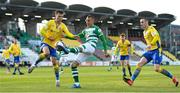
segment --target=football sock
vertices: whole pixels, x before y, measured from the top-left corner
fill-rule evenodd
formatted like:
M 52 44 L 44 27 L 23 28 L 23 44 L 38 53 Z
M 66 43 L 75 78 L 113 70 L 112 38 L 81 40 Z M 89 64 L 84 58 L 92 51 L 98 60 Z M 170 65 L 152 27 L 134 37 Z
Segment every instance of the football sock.
M 171 73 L 164 69 L 162 69 L 161 68 L 160 73 L 172 79 L 173 77 L 173 75 Z
M 79 80 L 77 67 L 71 67 L 72 73 L 73 78 L 75 83 L 79 83 Z

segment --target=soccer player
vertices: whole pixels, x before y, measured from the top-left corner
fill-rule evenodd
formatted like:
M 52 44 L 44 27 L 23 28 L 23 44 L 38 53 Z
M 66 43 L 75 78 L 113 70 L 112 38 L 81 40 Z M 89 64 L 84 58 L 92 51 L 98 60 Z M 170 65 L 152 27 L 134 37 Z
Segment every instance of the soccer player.
M 16 73 L 16 71 L 17 69 L 20 75 L 24 75 L 25 74 L 21 72 L 19 67 L 20 61 L 21 49 L 19 44 L 18 44 L 16 39 L 15 38 L 13 42 L 10 46 L 9 49 L 10 53 L 14 56 L 14 64 L 15 66 L 13 74 L 14 76 Z
M 55 46 L 56 48 L 56 43 L 61 40 L 62 37 L 66 35 L 66 36 L 70 38 L 74 38 L 74 35 L 71 33 L 69 31 L 65 24 L 62 22 L 64 14 L 65 14 L 64 11 L 58 10 L 56 11 L 55 12 L 55 19 L 49 21 L 40 31 L 40 35 L 43 37 L 41 49 L 42 53 L 39 56 L 39 57 L 35 63 L 36 64 L 34 64 L 28 69 L 28 73 L 31 73 L 35 67 L 36 67 L 38 63 L 42 61 L 44 59 L 49 57 L 50 55 L 50 59 L 53 65 L 55 73 L 56 81 L 56 87 L 59 87 L 60 86 L 59 82 L 60 84 L 59 77 L 59 64 L 56 58 L 56 51 Z
M 120 35 L 120 39 L 117 44 L 115 49 L 115 53 L 113 54 L 117 55 L 118 50 L 120 50 L 120 62 L 122 67 L 123 77 L 127 76 L 126 75 L 125 63 L 127 65 L 130 77 L 131 75 L 132 77 L 131 68 L 131 67 L 129 63 L 129 53 L 131 46 L 131 44 L 129 40 L 127 40 L 124 33 L 123 33 L 121 34 Z
M 110 49 L 112 50 L 111 61 L 109 63 L 109 68 L 106 70 L 111 71 L 112 70 L 112 66 L 115 64 L 117 67 L 117 69 L 119 69 L 118 62 L 119 64 L 118 60 L 117 56 L 118 58 L 118 56 L 114 54 L 115 48 L 116 48 L 116 44 L 114 44 L 114 46 Z
M 78 70 L 77 68 L 80 63 L 85 61 L 89 56 L 95 52 L 96 46 L 98 42 L 98 38 L 99 40 L 100 38 L 103 43 L 104 50 L 105 56 L 108 56 L 107 51 L 107 43 L 103 34 L 101 30 L 98 26 L 94 25 L 94 17 L 92 15 L 88 15 L 85 20 L 87 26 L 86 27 L 82 32 L 75 36 L 76 39 L 83 38 L 85 38 L 85 42 L 78 47 L 72 48 L 70 48 L 70 52 L 77 53 L 78 53 L 77 56 L 76 60 L 71 63 L 71 67 L 73 79 L 74 79 L 74 83 L 72 87 L 75 88 L 81 88 L 79 81 Z
M 134 73 L 131 78 L 132 79 L 124 78 L 124 81 L 130 85 L 131 86 L 134 82 L 135 80 L 138 76 L 141 71 L 141 69 L 144 65 L 148 63 L 152 60 L 153 60 L 154 68 L 155 71 L 164 75 L 171 79 L 172 79 L 172 80 L 176 87 L 178 86 L 179 82 L 177 78 L 168 71 L 160 67 L 160 65 L 162 61 L 162 53 L 161 42 L 160 37 L 158 32 L 154 27 L 149 25 L 149 23 L 148 19 L 144 18 L 140 19 L 140 25 L 142 29 L 144 29 L 143 33 L 147 46 L 147 52 L 145 52 L 140 60 L 140 61 L 137 65 L 137 67 Z
M 6 71 L 7 74 L 10 73 L 10 51 L 8 50 L 8 46 L 5 46 L 5 48 L 2 52 L 2 56 L 5 60 L 5 62 L 7 69 L 7 73 Z

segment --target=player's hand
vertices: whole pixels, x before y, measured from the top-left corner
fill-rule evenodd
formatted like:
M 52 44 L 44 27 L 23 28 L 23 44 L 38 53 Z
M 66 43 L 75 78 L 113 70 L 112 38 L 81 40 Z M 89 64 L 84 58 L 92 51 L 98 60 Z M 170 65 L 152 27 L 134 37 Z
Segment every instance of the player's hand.
M 77 40 L 81 39 L 80 38 L 80 37 L 76 35 L 73 37 Z
M 51 35 L 48 39 L 51 41 L 54 41 L 56 39 L 52 36 Z
M 82 42 L 79 36 L 75 35 L 74 38 L 81 43 L 82 43 Z
M 150 45 L 148 45 L 146 49 L 149 50 L 150 50 L 152 46 Z

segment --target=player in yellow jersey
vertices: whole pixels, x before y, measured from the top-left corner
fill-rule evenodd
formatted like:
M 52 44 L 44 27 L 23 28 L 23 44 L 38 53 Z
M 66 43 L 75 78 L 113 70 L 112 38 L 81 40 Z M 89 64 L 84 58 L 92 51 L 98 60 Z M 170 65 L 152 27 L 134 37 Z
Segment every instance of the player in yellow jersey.
M 39 62 L 46 58 L 50 56 L 50 59 L 53 65 L 55 73 L 56 79 L 56 86 L 58 87 L 60 86 L 59 82 L 60 84 L 59 77 L 59 64 L 57 60 L 56 59 L 56 51 L 55 46 L 56 48 L 56 43 L 61 40 L 62 37 L 66 36 L 70 38 L 74 38 L 74 35 L 71 33 L 69 31 L 65 24 L 62 22 L 64 14 L 64 11 L 58 10 L 56 11 L 55 12 L 55 19 L 49 21 L 40 31 L 40 35 L 43 37 L 41 49 L 42 53 L 39 56 L 39 57 L 35 63 L 36 64 L 34 64 L 28 69 L 28 73 L 31 73 L 35 67 L 36 67 Z
M 143 34 L 147 45 L 147 52 L 144 53 L 140 61 L 137 65 L 137 67 L 133 75 L 132 75 L 131 79 L 124 78 L 124 81 L 127 83 L 131 86 L 139 74 L 141 70 L 141 69 L 144 65 L 148 63 L 152 60 L 153 60 L 154 68 L 155 71 L 160 73 L 168 77 L 172 80 L 176 87 L 178 86 L 179 82 L 177 78 L 168 71 L 160 67 L 160 66 L 162 59 L 162 55 L 161 50 L 162 52 L 161 43 L 160 37 L 158 32 L 153 26 L 149 26 L 149 22 L 148 19 L 144 18 L 143 18 L 141 19 L 140 20 L 140 25 L 143 30 L 144 28 L 144 30 Z
M 25 74 L 21 72 L 19 67 L 20 61 L 21 49 L 19 44 L 18 44 L 16 39 L 15 38 L 13 42 L 10 46 L 9 49 L 10 53 L 14 56 L 14 64 L 15 68 L 13 74 L 14 76 L 16 74 L 16 70 L 18 70 L 19 74 L 21 75 Z
M 7 74 L 10 73 L 10 51 L 8 50 L 8 46 L 5 46 L 5 48 L 2 52 L 2 56 L 5 60 L 5 62 L 7 69 Z
M 131 44 L 129 40 L 127 39 L 126 38 L 124 33 L 123 33 L 121 34 L 120 35 L 120 39 L 117 44 L 114 52 L 116 52 L 113 54 L 117 55 L 118 50 L 120 50 L 120 62 L 122 67 L 123 77 L 127 76 L 126 75 L 125 63 L 127 65 L 130 77 L 131 75 L 132 77 L 131 68 L 129 62 L 129 53 L 131 46 Z

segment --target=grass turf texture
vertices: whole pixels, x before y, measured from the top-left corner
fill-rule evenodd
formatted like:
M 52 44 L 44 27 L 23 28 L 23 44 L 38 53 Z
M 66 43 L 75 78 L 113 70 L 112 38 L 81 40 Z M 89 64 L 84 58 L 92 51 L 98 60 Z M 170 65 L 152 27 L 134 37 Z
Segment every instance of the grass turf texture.
M 22 71 L 26 74 L 21 76 L 17 74 L 15 75 L 10 74 L 6 74 L 6 68 L 0 67 L 0 92 L 57 92 L 61 91 L 66 92 L 180 92 L 180 88 L 175 87 L 171 80 L 161 74 L 157 73 L 153 70 L 153 66 L 144 66 L 140 75 L 131 87 L 124 83 L 122 79 L 122 75 L 121 68 L 117 70 L 116 67 L 113 67 L 113 70 L 108 72 L 107 69 L 109 67 L 79 67 L 80 82 L 82 88 L 78 89 L 72 89 L 71 87 L 73 83 L 73 81 L 71 73 L 71 69 L 68 67 L 65 68 L 63 73 L 61 76 L 61 84 L 59 88 L 55 87 L 55 79 L 54 72 L 52 67 L 41 67 L 37 68 L 30 74 L 27 73 L 27 68 L 22 68 Z M 180 67 L 180 66 L 164 66 L 162 67 L 166 69 L 175 75 L 180 78 L 180 73 L 179 75 Z M 135 68 L 135 67 L 136 66 L 132 67 L 132 72 L 134 72 Z M 10 70 L 13 71 L 13 69 Z

